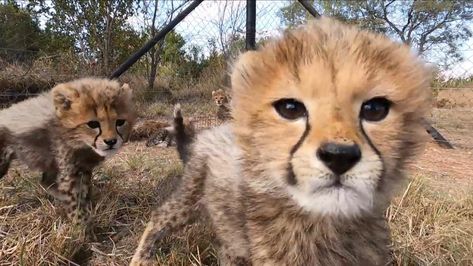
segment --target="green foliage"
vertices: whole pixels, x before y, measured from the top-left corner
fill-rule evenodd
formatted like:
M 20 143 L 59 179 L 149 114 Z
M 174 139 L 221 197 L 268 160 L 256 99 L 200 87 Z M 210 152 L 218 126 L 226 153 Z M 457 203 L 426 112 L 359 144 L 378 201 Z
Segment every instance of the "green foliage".
M 468 0 L 451 1 L 447 0 L 423 1 L 384 1 L 375 1 L 365 2 L 356 7 L 356 12 L 367 15 L 368 19 L 383 21 L 388 33 L 399 40 L 410 45 L 416 49 L 419 54 L 424 54 L 427 56 L 432 56 L 431 52 L 436 52 L 440 51 L 450 59 L 449 64 L 454 63 L 462 58 L 459 50 L 464 42 L 472 36 L 469 26 L 473 18 L 473 2 Z
M 281 8 L 281 9 L 278 14 L 282 24 L 289 28 L 292 28 L 296 26 L 300 25 L 304 23 L 308 20 L 312 18 L 312 15 L 307 11 L 304 8 L 300 3 L 296 1 L 292 1 L 288 6 Z M 315 0 L 310 0 L 312 1 L 308 1 L 313 5 L 314 5 Z
M 161 47 L 161 60 L 159 68 L 159 74 L 166 76 L 179 76 L 178 72 L 185 63 L 185 53 L 183 49 L 185 42 L 182 36 L 174 31 L 170 31 L 167 35 Z
M 13 60 L 22 61 L 28 60 L 34 57 L 41 48 L 42 40 L 42 34 L 37 22 L 26 10 L 20 9 L 15 3 L 8 3 L 4 4 L 0 4 L 0 57 L 9 61 Z
M 47 30 L 61 36 L 70 36 L 74 38 L 74 45 L 77 53 L 80 53 L 85 59 L 90 60 L 97 59 L 101 62 L 102 74 L 108 74 L 116 65 L 119 59 L 123 59 L 134 51 L 142 40 L 137 33 L 130 28 L 127 23 L 127 19 L 134 13 L 133 0 L 77 0 L 73 1 L 65 0 L 50 0 L 48 7 L 49 19 L 46 25 Z
M 245 37 L 241 35 L 235 35 L 228 46 L 229 54 L 233 56 L 237 55 L 245 49 L 246 43 Z
M 68 51 L 73 44 L 73 37 L 62 34 L 57 34 L 47 29 L 42 30 L 39 26 L 38 18 L 38 14 L 32 10 L 27 8 L 21 8 L 13 1 L 9 1 L 4 4 L 0 4 L 0 37 L 0 57 L 5 60 L 12 62 L 29 62 L 40 55 L 47 54 L 53 54 L 64 51 Z
M 323 0 L 321 1 L 313 1 L 313 5 L 321 14 L 337 18 L 347 22 L 357 24 L 362 27 L 379 32 L 386 33 L 392 37 L 412 46 L 420 54 L 432 59 L 428 61 L 443 61 L 446 66 L 450 65 L 461 60 L 460 48 L 464 42 L 472 36 L 469 26 L 473 18 L 473 1 L 465 0 L 452 1 L 448 0 L 419 1 L 411 0 L 376 0 L 362 1 L 340 0 Z M 296 0 L 282 9 L 279 14 L 282 24 L 289 27 L 294 27 L 307 21 L 311 16 Z M 446 56 L 442 59 L 432 53 L 441 52 Z
M 185 48 L 185 41 L 182 36 L 174 31 L 170 31 L 167 35 L 161 47 L 161 54 L 162 52 L 161 61 L 159 67 L 159 75 L 168 77 L 172 80 L 180 80 L 184 82 L 189 82 L 190 80 L 194 80 L 200 75 L 204 68 L 208 66 L 212 61 L 217 60 L 213 57 L 224 56 L 214 52 L 207 58 L 203 58 L 201 49 L 195 46 L 186 51 Z
M 182 59 L 183 61 L 184 55 L 184 51 L 181 49 L 185 46 L 185 41 L 183 37 L 174 31 L 170 31 L 166 36 L 164 44 L 162 50 L 162 59 L 163 63 L 173 62 L 174 63 L 178 63 L 178 65 Z

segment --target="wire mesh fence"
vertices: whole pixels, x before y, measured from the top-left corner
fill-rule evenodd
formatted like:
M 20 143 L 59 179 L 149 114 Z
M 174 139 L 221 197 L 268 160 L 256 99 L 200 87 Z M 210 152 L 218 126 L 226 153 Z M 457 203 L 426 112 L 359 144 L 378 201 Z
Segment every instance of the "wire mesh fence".
M 140 88 L 141 97 L 149 102 L 165 100 L 166 108 L 170 109 L 173 101 L 192 98 L 212 104 L 210 94 L 212 90 L 222 87 L 222 83 L 229 83 L 225 76 L 229 65 L 245 48 L 246 16 L 246 1 L 204 1 L 179 24 L 129 71 L 127 78 L 134 80 Z M 32 48 L 21 43 L 2 48 L 0 43 L 0 108 L 25 99 L 50 88 L 56 83 L 87 75 L 109 75 L 103 72 L 101 50 L 83 54 L 80 49 L 47 52 Z M 461 58 L 451 61 L 449 50 L 433 49 L 424 54 L 424 59 L 438 69 L 436 80 L 433 84 L 435 110 L 429 119 L 458 146 L 466 145 L 456 137 L 466 134 L 465 129 L 473 129 L 473 39 L 467 39 L 457 51 Z M 116 50 L 123 49 L 130 54 L 189 5 L 191 1 L 137 1 L 132 5 L 136 11 L 126 21 L 126 32 L 119 32 L 125 36 L 132 36 L 136 40 L 126 39 L 127 47 L 115 46 Z M 256 40 L 259 45 L 267 39 L 277 36 L 292 23 L 309 18 L 308 14 L 297 1 L 283 0 L 274 1 L 256 1 Z M 118 66 L 123 60 L 111 51 L 113 62 L 112 67 Z M 43 28 L 48 18 L 40 14 L 38 19 Z M 322 13 L 321 7 L 328 1 L 314 1 L 323 3 L 315 7 Z M 28 1 L 17 1 L 21 7 L 26 7 Z

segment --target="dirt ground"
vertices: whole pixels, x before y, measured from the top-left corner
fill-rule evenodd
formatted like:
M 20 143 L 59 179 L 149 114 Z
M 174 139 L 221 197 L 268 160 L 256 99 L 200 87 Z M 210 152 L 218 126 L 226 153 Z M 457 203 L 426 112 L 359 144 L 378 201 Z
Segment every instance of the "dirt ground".
M 473 188 L 473 88 L 456 88 L 454 89 L 444 89 L 439 92 L 436 100 L 441 102 L 444 98 L 451 104 L 442 108 L 433 108 L 430 120 L 432 123 L 449 142 L 453 145 L 455 149 L 445 149 L 440 147 L 431 141 L 427 146 L 424 153 L 415 163 L 412 167 L 415 174 L 428 176 L 439 189 L 445 189 L 453 193 L 458 190 Z
M 473 148 L 465 149 L 457 148 L 453 150 L 444 149 L 438 146 L 434 143 L 429 143 L 426 148 L 424 153 L 412 166 L 413 175 L 418 175 L 426 177 L 432 180 L 432 184 L 437 188 L 453 194 L 464 190 L 465 192 L 473 188 L 473 160 Z
M 461 107 L 472 108 L 473 106 L 473 89 L 471 88 L 445 88 L 447 89 L 442 89 L 438 90 L 437 98 L 436 96 L 437 101 L 442 101 L 442 99 L 446 99 L 444 100 L 449 103 L 447 107 Z

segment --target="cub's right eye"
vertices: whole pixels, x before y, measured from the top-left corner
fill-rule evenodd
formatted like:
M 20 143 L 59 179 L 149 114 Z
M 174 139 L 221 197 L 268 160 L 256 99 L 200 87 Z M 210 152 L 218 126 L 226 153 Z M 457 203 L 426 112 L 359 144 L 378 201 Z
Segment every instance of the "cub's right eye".
M 117 119 L 116 122 L 116 126 L 120 126 L 119 127 L 124 125 L 126 121 L 127 120 L 121 119 Z
M 94 129 L 98 128 L 100 127 L 100 123 L 97 121 L 89 121 L 87 124 L 88 127 Z
M 281 99 L 274 102 L 273 105 L 278 114 L 282 117 L 286 119 L 293 120 L 295 120 L 302 117 L 306 117 L 307 115 L 307 111 L 303 103 L 300 102 L 294 99 Z

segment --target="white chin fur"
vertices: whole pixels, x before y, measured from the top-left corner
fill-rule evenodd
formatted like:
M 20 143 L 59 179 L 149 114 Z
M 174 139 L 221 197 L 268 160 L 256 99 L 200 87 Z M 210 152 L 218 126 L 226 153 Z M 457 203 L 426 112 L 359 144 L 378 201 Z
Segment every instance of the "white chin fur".
M 109 157 L 115 154 L 116 154 L 118 149 L 117 148 L 106 150 L 102 150 L 94 148 L 92 149 L 98 154 L 103 157 Z
M 295 170 L 297 185 L 287 187 L 291 197 L 304 209 L 315 214 L 326 216 L 343 216 L 348 218 L 358 216 L 365 212 L 370 212 L 373 208 L 374 199 L 376 192 L 376 188 L 382 173 L 382 163 L 376 155 L 371 156 L 366 156 L 356 165 L 346 173 L 341 176 L 341 186 L 329 186 L 333 181 L 332 173 L 319 162 L 314 160 L 310 163 L 310 168 L 300 169 L 300 171 Z M 317 172 L 317 176 L 308 174 Z
M 353 189 L 353 188 L 345 186 L 335 187 L 324 188 L 312 193 L 308 193 L 300 190 L 296 187 L 289 187 L 288 191 L 295 201 L 304 209 L 309 212 L 324 216 L 334 216 L 355 217 L 359 215 L 363 212 L 368 212 L 372 209 L 373 203 L 373 197 L 374 191 L 367 191 L 361 192 Z
M 115 147 L 113 149 L 109 149 L 109 146 L 103 144 L 101 145 L 102 142 L 99 142 L 102 140 L 97 140 L 97 147 L 95 147 L 91 146 L 94 151 L 98 154 L 103 157 L 109 157 L 117 153 L 120 148 L 122 147 L 123 141 L 119 138 L 118 137 L 117 142 L 113 147 Z

